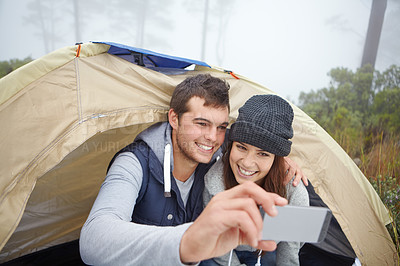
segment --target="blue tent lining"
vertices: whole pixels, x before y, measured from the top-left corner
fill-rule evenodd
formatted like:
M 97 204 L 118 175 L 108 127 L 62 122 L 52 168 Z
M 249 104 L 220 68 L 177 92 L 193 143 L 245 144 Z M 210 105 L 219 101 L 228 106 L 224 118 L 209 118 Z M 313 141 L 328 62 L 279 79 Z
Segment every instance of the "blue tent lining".
M 92 42 L 95 43 L 100 43 L 110 45 L 108 53 L 118 56 L 133 63 L 147 67 L 173 68 L 183 69 L 193 64 L 202 66 L 211 67 L 204 62 L 199 61 L 195 60 L 177 57 L 166 55 L 143 49 L 129 46 L 121 44 L 110 42 Z

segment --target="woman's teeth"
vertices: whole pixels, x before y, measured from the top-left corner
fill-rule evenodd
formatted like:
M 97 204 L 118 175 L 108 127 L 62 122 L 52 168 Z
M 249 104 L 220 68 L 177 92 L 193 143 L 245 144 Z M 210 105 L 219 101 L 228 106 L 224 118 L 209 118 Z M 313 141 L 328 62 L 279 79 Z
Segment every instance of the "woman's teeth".
M 258 171 L 249 171 L 245 170 L 239 166 L 238 168 L 241 174 L 242 174 L 246 176 L 250 176 L 256 173 Z

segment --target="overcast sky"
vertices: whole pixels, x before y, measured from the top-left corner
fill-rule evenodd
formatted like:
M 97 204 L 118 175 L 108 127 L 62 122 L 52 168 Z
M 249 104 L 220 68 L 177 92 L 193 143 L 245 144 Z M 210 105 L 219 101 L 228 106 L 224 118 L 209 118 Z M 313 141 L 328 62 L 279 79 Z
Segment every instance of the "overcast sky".
M 344 67 L 355 70 L 360 66 L 372 0 L 209 0 L 209 9 L 205 42 L 205 48 L 202 55 L 203 28 L 205 0 L 147 0 L 147 16 L 143 38 L 139 38 L 138 27 L 139 15 L 131 10 L 140 10 L 131 3 L 146 1 L 126 1 L 122 6 L 118 0 L 80 1 L 80 33 L 82 42 L 95 41 L 110 41 L 140 47 L 162 53 L 204 61 L 210 64 L 224 68 L 245 76 L 296 102 L 300 91 L 316 90 L 329 85 L 328 71 L 336 67 Z M 36 58 L 46 55 L 46 46 L 38 19 L 32 19 L 34 6 L 39 0 L 0 0 L 0 61 L 16 58 L 22 59 L 28 56 Z M 44 14 L 45 27 L 57 36 L 51 43 L 47 42 L 48 52 L 76 43 L 74 26 L 72 1 L 64 0 L 41 0 L 42 4 L 52 7 L 54 11 Z M 400 65 L 400 41 L 398 19 L 400 5 L 398 0 L 388 0 L 382 36 L 375 68 L 382 71 L 392 64 Z M 53 24 L 49 23 L 49 17 L 55 18 Z

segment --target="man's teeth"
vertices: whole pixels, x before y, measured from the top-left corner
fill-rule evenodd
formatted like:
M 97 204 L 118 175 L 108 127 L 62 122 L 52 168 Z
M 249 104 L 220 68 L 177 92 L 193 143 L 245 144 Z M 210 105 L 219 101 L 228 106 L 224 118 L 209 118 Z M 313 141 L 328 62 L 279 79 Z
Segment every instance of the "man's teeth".
M 244 168 L 239 167 L 239 171 L 244 175 L 249 176 L 254 174 L 255 173 L 257 172 L 255 171 L 249 171 L 242 169 Z
M 208 146 L 200 144 L 197 144 L 199 147 L 205 150 L 211 150 L 212 148 L 212 146 Z

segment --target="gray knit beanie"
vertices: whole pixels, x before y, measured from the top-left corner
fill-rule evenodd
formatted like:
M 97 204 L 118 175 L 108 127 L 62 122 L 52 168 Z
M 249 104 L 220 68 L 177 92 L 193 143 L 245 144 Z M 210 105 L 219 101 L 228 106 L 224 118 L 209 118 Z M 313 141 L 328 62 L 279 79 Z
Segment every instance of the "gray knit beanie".
M 237 120 L 231 127 L 229 134 L 229 140 L 250 144 L 270 153 L 280 156 L 286 156 L 290 153 L 292 141 L 288 140 L 293 137 L 292 123 L 294 115 L 293 110 L 289 103 L 280 97 L 275 95 L 256 95 L 247 100 L 246 102 L 239 110 L 239 114 Z

